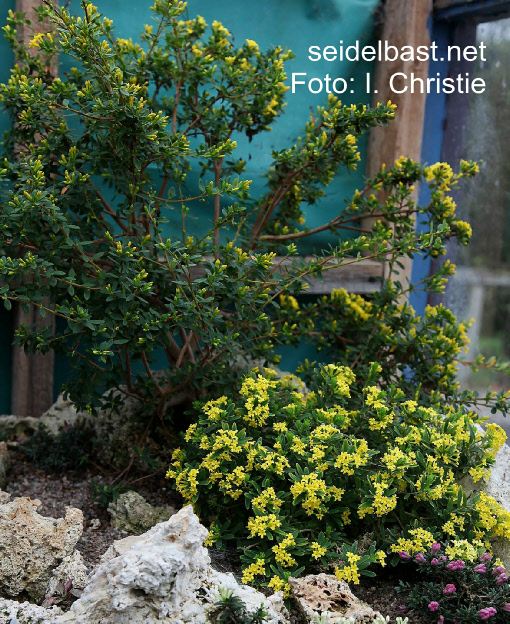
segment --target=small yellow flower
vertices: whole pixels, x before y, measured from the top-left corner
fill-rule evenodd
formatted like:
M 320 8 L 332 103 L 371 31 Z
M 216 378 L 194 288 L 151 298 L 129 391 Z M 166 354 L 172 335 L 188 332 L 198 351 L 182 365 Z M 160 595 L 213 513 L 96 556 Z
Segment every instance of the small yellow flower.
M 29 47 L 33 47 L 35 48 L 39 47 L 39 46 L 41 42 L 44 37 L 44 33 L 37 33 L 32 39 L 29 44 Z

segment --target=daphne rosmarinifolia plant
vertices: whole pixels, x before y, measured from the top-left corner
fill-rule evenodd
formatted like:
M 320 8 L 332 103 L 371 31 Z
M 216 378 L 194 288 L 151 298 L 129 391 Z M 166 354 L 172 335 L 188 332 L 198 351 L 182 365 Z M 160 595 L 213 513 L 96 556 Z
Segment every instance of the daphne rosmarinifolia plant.
M 201 518 L 210 524 L 209 545 L 237 544 L 244 565 L 243 582 L 268 584 L 273 590 L 288 589 L 287 578 L 308 570 L 329 568 L 339 579 L 358 584 L 361 575 L 375 575 L 369 567 L 422 553 L 441 540 L 452 541 L 445 555 L 451 560 L 490 549 L 489 539 L 495 535 L 510 539 L 510 515 L 494 499 L 483 493 L 469 498 L 458 481 L 468 471 L 476 480 L 482 465 L 488 471 L 506 437 L 500 426 L 490 424 L 483 435 L 476 427 L 477 417 L 458 410 L 445 414 L 408 399 L 396 385 L 386 390 L 380 389 L 381 365 L 372 363 L 367 378 L 358 380 L 350 368 L 332 364 L 316 368 L 309 393 L 298 378 L 291 376 L 281 379 L 270 369 L 248 374 L 241 385 L 238 401 L 226 396 L 198 405 L 200 419 L 186 430 L 183 448 L 175 450 L 168 476 L 186 501 L 191 502 Z
M 500 562 L 487 552 L 480 553 L 465 542 L 460 550 L 455 543 L 443 545 L 439 543 L 433 543 L 429 548 L 411 558 L 408 553 L 401 553 L 401 558 L 417 567 L 422 580 L 413 584 L 401 582 L 399 590 L 406 598 L 408 606 L 426 616 L 428 622 L 478 624 L 483 621 L 488 621 L 494 624 L 508 622 L 510 611 L 510 593 L 509 578 Z
M 282 114 L 286 89 L 284 63 L 292 54 L 277 47 L 264 52 L 251 39 L 236 47 L 228 30 L 216 20 L 209 27 L 202 18 L 184 19 L 186 2 L 156 0 L 152 8 L 156 21 L 142 30 L 139 43 L 121 37 L 94 5 L 83 1 L 80 17 L 45 0 L 39 17 L 51 19 L 55 32 L 35 35 L 27 47 L 18 39 L 17 28 L 28 27 L 23 16 L 10 12 L 4 32 L 17 58 L 9 82 L 0 86 L 0 101 L 13 122 L 2 143 L 0 235 L 0 297 L 8 310 L 14 302 L 57 316 L 56 329 L 21 326 L 15 340 L 29 352 L 51 350 L 66 355 L 75 373 L 64 388 L 80 408 L 94 409 L 101 405 L 103 390 L 122 386 L 124 393 L 146 400 L 147 412 L 164 416 L 170 406 L 203 395 L 219 396 L 235 388 L 239 374 L 231 362 L 243 355 L 276 364 L 275 346 L 308 337 L 330 352 L 330 357 L 365 372 L 368 362 L 384 357 L 383 382 L 400 378 L 401 366 L 408 366 L 403 389 L 409 398 L 448 397 L 463 406 L 484 402 L 506 410 L 504 398 L 457 395 L 454 386 L 455 359 L 466 342 L 462 327 L 443 309 L 429 312 L 427 318 L 417 320 L 400 295 L 416 287 L 439 291 L 454 268 L 448 264 L 418 287 L 400 283 L 396 277 L 400 259 L 413 254 L 440 255 L 451 235 L 467 244 L 470 226 L 457 219 L 448 191 L 462 179 L 476 174 L 477 165 L 462 161 L 458 175 L 442 162 L 427 168 L 403 157 L 370 180 L 333 220 L 314 230 L 303 225 L 306 206 L 313 206 L 338 170 L 355 168 L 360 158 L 357 146 L 361 134 L 394 118 L 394 105 L 344 105 L 332 96 L 307 121 L 304 135 L 291 147 L 273 153 L 265 195 L 252 196 L 249 181 L 242 178 L 246 163 L 236 155 L 235 137 L 243 133 L 253 140 Z M 295 296 L 307 289 L 306 280 L 334 266 L 362 261 L 362 257 L 387 261 L 390 272 L 374 302 L 336 295 L 305 310 L 294 309 Z M 299 240 L 325 229 L 338 236 L 336 244 L 308 261 L 297 256 Z M 419 207 L 413 199 L 413 187 L 422 181 L 433 189 L 431 203 Z M 77 60 L 68 72 L 56 77 L 52 69 L 65 57 Z M 415 232 L 415 218 L 428 223 L 428 233 Z M 163 373 L 154 375 L 155 359 L 164 360 Z M 360 221 L 371 216 L 374 226 L 364 232 Z M 374 318 L 374 335 L 367 331 L 367 314 Z M 367 348 L 355 351 L 359 336 Z M 318 313 L 325 321 L 313 324 Z

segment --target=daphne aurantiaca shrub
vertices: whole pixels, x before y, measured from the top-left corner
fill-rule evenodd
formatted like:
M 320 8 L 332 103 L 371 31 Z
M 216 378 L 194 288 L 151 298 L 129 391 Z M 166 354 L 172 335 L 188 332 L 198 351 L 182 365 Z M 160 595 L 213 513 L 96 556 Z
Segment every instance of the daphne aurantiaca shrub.
M 454 412 L 445 415 L 407 399 L 396 386 L 384 391 L 378 386 L 379 365 L 373 364 L 366 379 L 358 379 L 350 368 L 332 364 L 316 369 L 309 393 L 295 376 L 279 379 L 273 370 L 253 370 L 243 381 L 238 398 L 221 397 L 204 405 L 196 404 L 200 418 L 185 432 L 183 448 L 175 450 L 168 476 L 186 501 L 191 502 L 203 521 L 210 523 L 209 545 L 235 543 L 239 546 L 244 567 L 243 582 L 268 584 L 275 590 L 285 587 L 288 577 L 318 566 L 335 571 L 337 578 L 357 583 L 361 574 L 373 574 L 371 564 L 385 566 L 387 558 L 397 561 L 401 552 L 419 554 L 438 541 L 448 540 L 473 553 L 489 548 L 488 538 L 496 534 L 510 538 L 510 515 L 486 494 L 469 499 L 458 482 L 463 473 L 489 470 L 505 437 L 498 425 L 491 425 L 485 434 L 478 432 L 476 415 Z M 371 546 L 359 549 L 357 541 L 369 532 Z

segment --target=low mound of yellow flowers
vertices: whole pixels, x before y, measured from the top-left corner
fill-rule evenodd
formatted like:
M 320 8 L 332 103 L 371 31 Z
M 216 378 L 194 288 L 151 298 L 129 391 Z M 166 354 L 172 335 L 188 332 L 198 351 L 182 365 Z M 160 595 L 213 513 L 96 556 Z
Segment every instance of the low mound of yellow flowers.
M 207 545 L 235 544 L 240 549 L 244 583 L 267 583 L 273 590 L 288 589 L 287 579 L 306 570 L 333 569 L 339 579 L 358 583 L 361 574 L 372 575 L 371 564 L 385 565 L 387 556 L 397 558 L 401 550 L 411 554 L 423 551 L 435 542 L 448 542 L 449 558 L 472 557 L 490 548 L 490 536 L 510 537 L 510 515 L 492 498 L 484 494 L 468 497 L 458 482 L 468 472 L 475 481 L 488 476 L 496 454 L 506 437 L 499 425 L 489 425 L 483 435 L 475 425 L 480 419 L 473 413 L 460 411 L 444 415 L 405 398 L 397 387 L 384 391 L 378 386 L 379 365 L 373 363 L 368 379 L 358 380 L 350 368 L 332 364 L 316 369 L 310 392 L 293 375 L 279 379 L 273 370 L 253 371 L 245 377 L 237 398 L 223 397 L 195 407 L 200 408 L 200 420 L 187 429 L 184 448 L 175 450 L 168 475 L 181 495 L 211 527 Z M 362 536 L 365 547 L 357 546 Z

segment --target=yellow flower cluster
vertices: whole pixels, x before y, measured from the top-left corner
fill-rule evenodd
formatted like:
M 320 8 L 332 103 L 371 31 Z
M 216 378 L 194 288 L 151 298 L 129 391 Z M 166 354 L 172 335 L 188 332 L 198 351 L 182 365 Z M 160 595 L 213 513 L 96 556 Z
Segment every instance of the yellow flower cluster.
M 439 189 L 446 191 L 450 190 L 450 183 L 454 175 L 453 171 L 451 167 L 448 163 L 438 162 L 425 168 L 425 177 L 428 183 L 434 182 L 438 177 L 440 181 Z
M 316 413 L 320 418 L 324 418 L 328 422 L 334 422 L 336 426 L 340 428 L 345 429 L 350 425 L 351 421 L 350 415 L 348 411 L 340 406 L 337 406 L 326 409 L 320 408 L 316 408 Z
M 389 513 L 396 507 L 397 503 L 397 497 L 395 494 L 391 496 L 386 496 L 385 494 L 387 491 L 387 483 L 383 482 L 384 483 L 375 483 L 374 487 L 376 491 L 376 494 L 373 501 L 373 506 L 376 516 L 380 517 L 385 515 Z
M 280 306 L 283 308 L 290 308 L 297 311 L 300 309 L 299 304 L 295 297 L 294 297 L 290 295 L 280 295 L 279 299 L 280 301 Z
M 291 588 L 289 583 L 277 576 L 273 576 L 269 582 L 268 586 L 272 591 L 276 593 L 283 590 L 284 594 L 284 598 L 290 597 L 291 592 Z
M 342 568 L 335 567 L 335 574 L 338 580 L 349 582 L 353 582 L 355 584 L 359 584 L 359 580 L 360 580 L 358 567 L 357 562 L 361 559 L 360 555 L 349 552 L 346 555 L 349 564 L 344 564 Z
M 343 451 L 339 453 L 335 461 L 335 467 L 340 469 L 340 472 L 346 475 L 354 475 L 354 468 L 358 468 L 368 463 L 369 459 L 368 448 L 368 442 L 364 439 L 353 439 L 352 443 L 354 447 L 354 452 Z
M 252 538 L 256 536 L 263 538 L 265 537 L 268 530 L 273 531 L 281 526 L 281 522 L 274 513 L 268 515 L 258 516 L 249 519 L 247 527 L 250 532 L 249 538 Z
M 280 508 L 283 501 L 277 496 L 273 487 L 268 487 L 257 497 L 253 499 L 251 503 L 253 508 L 261 512 L 265 512 L 268 506 L 276 510 Z
M 333 386 L 336 391 L 336 393 L 344 397 L 350 397 L 350 387 L 355 380 L 355 376 L 353 372 L 350 368 L 333 364 L 329 364 L 324 367 L 324 371 L 320 374 Z
M 466 540 L 454 540 L 446 547 L 445 553 L 449 560 L 454 560 L 461 559 L 465 561 L 473 562 L 478 559 L 478 549 Z M 480 541 L 477 546 L 484 546 Z
M 510 540 L 510 514 L 492 497 L 481 491 L 478 502 L 474 505 L 479 515 L 479 523 L 486 532 L 490 532 L 495 536 L 503 537 Z
M 320 559 L 327 551 L 327 549 L 316 542 L 313 542 L 310 546 L 312 551 L 312 555 L 311 555 L 313 559 Z
M 171 475 L 176 480 L 176 488 L 186 501 L 191 501 L 198 491 L 198 482 L 197 478 L 199 471 L 196 469 L 191 469 L 187 468 L 177 474 L 173 470 Z
M 305 494 L 301 504 L 307 515 L 314 515 L 319 519 L 323 517 L 322 500 L 327 492 L 327 487 L 325 482 L 314 473 L 303 475 L 299 481 L 297 481 L 291 486 L 290 490 L 295 500 L 299 495 Z
M 391 552 L 397 553 L 401 551 L 405 551 L 410 554 L 414 554 L 427 551 L 434 542 L 436 541 L 433 534 L 429 531 L 421 528 L 413 529 L 408 532 L 411 538 L 399 538 L 390 548 Z
M 259 374 L 256 379 L 250 376 L 247 377 L 243 383 L 240 392 L 241 396 L 245 397 L 245 408 L 246 412 L 243 418 L 251 426 L 263 426 L 269 416 L 269 389 L 276 387 L 277 383 Z
M 385 465 L 387 469 L 393 473 L 396 478 L 399 478 L 408 467 L 416 466 L 416 455 L 414 451 L 410 451 L 405 454 L 399 447 L 390 447 L 381 460 Z
M 442 527 L 443 533 L 451 536 L 455 536 L 457 532 L 457 527 L 460 531 L 464 531 L 464 518 L 457 515 L 458 514 L 452 513 L 449 519 Z
M 356 294 L 350 294 L 344 289 L 332 289 L 330 296 L 333 301 L 341 301 L 346 306 L 346 310 L 356 317 L 360 318 L 361 320 L 368 321 L 372 315 L 372 304 L 361 296 Z
M 291 548 L 296 545 L 294 537 L 290 532 L 280 543 L 272 547 L 272 550 L 275 555 L 275 560 L 283 567 L 290 567 L 295 565 L 296 561 L 288 551 L 287 553 L 287 549 Z
M 224 412 L 221 408 L 227 404 L 228 400 L 226 396 L 223 396 L 215 400 L 211 400 L 203 406 L 202 410 L 206 415 L 210 421 L 215 421 L 220 420 Z
M 226 474 L 223 479 L 219 483 L 219 487 L 224 493 L 229 495 L 232 499 L 236 500 L 243 494 L 243 490 L 239 488 L 246 480 L 247 474 L 242 466 L 236 466 L 232 472 Z
M 266 471 L 273 471 L 277 474 L 281 476 L 286 468 L 291 468 L 288 459 L 284 455 L 279 452 L 271 452 L 263 451 L 265 454 L 265 456 L 260 464 L 262 469 Z M 279 450 L 281 451 L 281 447 Z
M 256 562 L 250 565 L 243 570 L 242 581 L 243 584 L 247 584 L 253 582 L 255 576 L 265 576 L 266 573 L 265 568 L 265 560 L 262 558 L 258 558 Z

